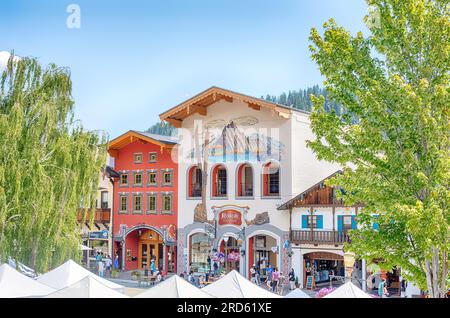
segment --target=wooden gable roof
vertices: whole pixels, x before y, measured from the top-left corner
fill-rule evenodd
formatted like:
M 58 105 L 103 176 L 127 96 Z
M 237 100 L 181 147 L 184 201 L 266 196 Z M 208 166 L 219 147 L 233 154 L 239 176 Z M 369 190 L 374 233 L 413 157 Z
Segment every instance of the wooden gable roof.
M 286 210 L 295 207 L 308 206 L 308 207 L 312 205 L 317 206 L 322 206 L 339 205 L 343 203 L 336 200 L 334 192 L 336 188 L 330 187 L 325 185 L 325 181 L 332 178 L 337 174 L 343 173 L 339 170 L 334 173 L 318 182 L 309 188 L 288 201 L 281 205 L 276 209 L 281 210 Z
M 183 120 L 195 113 L 205 116 L 207 115 L 207 108 L 220 100 L 224 100 L 231 103 L 234 100 L 239 100 L 247 104 L 251 108 L 258 111 L 264 108 L 269 110 L 281 117 L 286 118 L 290 118 L 292 111 L 296 111 L 303 112 L 303 111 L 281 105 L 262 99 L 253 97 L 221 88 L 213 86 L 163 113 L 160 115 L 160 119 L 169 123 L 175 127 L 180 128 Z
M 177 141 L 175 137 L 166 136 L 131 130 L 110 141 L 108 145 L 108 151 L 111 156 L 115 157 L 118 150 L 137 140 L 141 140 L 143 142 L 147 142 L 155 144 L 161 147 L 161 151 L 165 148 L 171 148 L 177 144 Z

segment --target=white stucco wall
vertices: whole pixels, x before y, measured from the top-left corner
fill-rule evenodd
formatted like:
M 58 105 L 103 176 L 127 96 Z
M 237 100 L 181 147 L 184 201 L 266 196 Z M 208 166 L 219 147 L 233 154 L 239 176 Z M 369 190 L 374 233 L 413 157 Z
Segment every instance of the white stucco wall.
M 179 148 L 179 210 L 178 227 L 181 228 L 192 223 L 195 206 L 202 200 L 188 198 L 187 174 L 189 169 L 195 162 L 185 162 L 190 148 L 186 147 L 190 138 L 188 132 L 193 135 L 195 121 L 199 120 L 205 123 L 215 120 L 223 120 L 227 123 L 238 117 L 249 116 L 258 118 L 258 123 L 250 128 L 255 131 L 268 135 L 285 143 L 284 151 L 281 162 L 281 196 L 276 198 L 262 198 L 262 169 L 264 162 L 250 162 L 254 175 L 254 199 L 241 199 L 236 196 L 236 178 L 238 165 L 246 161 L 223 163 L 227 170 L 228 186 L 227 191 L 228 195 L 226 199 L 220 198 L 211 198 L 211 169 L 214 164 L 209 164 L 207 194 L 207 201 L 208 219 L 213 219 L 212 206 L 231 204 L 249 207 L 248 214 L 248 220 L 253 219 L 257 213 L 269 212 L 270 224 L 287 231 L 289 227 L 289 214 L 275 210 L 279 205 L 292 197 L 292 183 L 290 145 L 285 142 L 290 140 L 291 130 L 290 120 L 282 118 L 264 109 L 257 111 L 249 108 L 245 103 L 238 101 L 231 103 L 222 100 L 208 107 L 207 117 L 195 114 L 183 120 L 183 127 L 189 131 L 180 130 L 181 144 Z M 237 127 L 241 130 L 247 127 Z
M 296 163 L 292 167 L 292 190 L 294 195 L 297 195 L 340 169 L 339 165 L 323 161 L 319 161 L 311 149 L 307 147 L 307 141 L 316 139 L 310 128 L 310 121 L 308 115 L 299 112 L 295 112 L 292 117 L 291 121 L 292 131 L 292 135 L 290 148 L 292 152 L 292 162 Z

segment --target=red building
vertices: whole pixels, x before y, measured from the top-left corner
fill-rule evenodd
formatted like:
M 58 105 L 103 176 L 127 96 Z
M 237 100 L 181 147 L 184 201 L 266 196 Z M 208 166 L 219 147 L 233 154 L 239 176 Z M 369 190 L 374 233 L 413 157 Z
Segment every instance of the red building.
M 176 138 L 134 131 L 129 131 L 110 142 L 108 149 L 109 154 L 113 157 L 115 162 L 114 166 L 119 175 L 114 182 L 114 207 L 112 223 L 113 233 L 113 254 L 119 256 L 119 263 L 122 269 L 130 270 L 150 268 L 150 261 L 154 258 L 156 266 L 166 272 L 176 271 L 176 254 L 177 204 L 177 184 L 178 176 L 177 163 L 171 158 L 177 158 L 176 149 Z

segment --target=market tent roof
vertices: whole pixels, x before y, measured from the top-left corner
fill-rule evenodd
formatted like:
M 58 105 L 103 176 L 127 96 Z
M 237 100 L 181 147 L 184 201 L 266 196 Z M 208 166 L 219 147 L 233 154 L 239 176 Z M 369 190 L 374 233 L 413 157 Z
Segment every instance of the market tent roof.
M 284 298 L 311 298 L 310 296 L 300 289 L 296 289 L 287 294 Z
M 55 291 L 54 289 L 50 287 L 40 283 L 22 274 L 7 264 L 0 265 L 0 298 L 11 298 L 26 297 L 41 296 L 46 295 Z
M 56 268 L 38 277 L 37 276 L 37 281 L 49 286 L 58 290 L 64 288 L 77 282 L 87 276 L 91 276 L 95 278 L 108 287 L 116 290 L 122 292 L 124 287 L 118 284 L 111 282 L 92 273 L 72 260 L 68 260 L 68 261 Z
M 14 269 L 18 269 L 19 272 L 29 277 L 34 278 L 40 274 L 37 273 L 31 268 L 25 265 L 20 262 L 16 263 L 13 258 L 9 257 L 8 262 L 9 265 Z M 0 264 L 1 266 L 1 262 Z
M 234 270 L 229 273 L 215 282 L 203 288 L 202 290 L 213 296 L 220 298 L 279 298 L 282 297 L 274 293 L 268 291 L 254 284 L 240 274 Z
M 103 283 L 98 279 L 92 276 L 87 276 L 79 281 L 64 288 L 50 294 L 42 298 L 129 298 L 129 297 L 115 290 L 110 288 Z
M 372 298 L 372 297 L 356 286 L 352 283 L 351 282 L 347 282 L 329 294 L 323 297 L 324 298 Z
M 177 275 L 175 275 L 161 282 L 155 286 L 135 296 L 135 298 L 214 298 L 202 290 L 196 287 Z

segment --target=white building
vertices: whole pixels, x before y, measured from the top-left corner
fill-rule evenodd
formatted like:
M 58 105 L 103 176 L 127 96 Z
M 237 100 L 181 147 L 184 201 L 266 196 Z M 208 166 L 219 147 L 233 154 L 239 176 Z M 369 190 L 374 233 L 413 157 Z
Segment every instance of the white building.
M 100 251 L 104 253 L 104 255 L 112 255 L 112 233 L 111 228 L 112 224 L 113 194 L 113 178 L 117 178 L 119 176 L 117 172 L 113 170 L 114 163 L 111 157 L 107 156 L 107 161 L 101 172 L 99 174 L 99 187 L 97 191 L 95 205 L 94 207 L 89 207 L 88 212 L 84 219 L 84 223 L 81 228 L 83 241 L 83 244 L 92 250 L 84 252 L 84 262 L 88 263 L 86 257 L 90 257 L 90 264 L 94 264 L 96 251 Z M 79 222 L 83 221 L 84 207 L 81 207 L 78 214 L 78 220 Z M 90 222 L 91 213 L 94 213 L 93 222 Z
M 257 263 L 263 276 L 265 267 L 269 262 L 287 274 L 291 265 L 291 259 L 288 255 L 289 249 L 286 243 L 290 238 L 291 221 L 289 212 L 277 210 L 279 206 L 314 184 L 338 170 L 337 166 L 318 160 L 305 143 L 314 138 L 310 125 L 308 113 L 216 87 L 212 87 L 160 115 L 161 119 L 179 128 L 178 175 L 179 194 L 178 199 L 178 272 L 193 270 L 202 273 L 209 268 L 208 257 L 212 251 L 224 252 L 226 261 L 223 265 L 226 270 L 237 269 L 246 277 L 251 266 Z M 206 215 L 202 214 L 201 199 L 203 157 L 201 153 L 204 143 L 208 144 L 208 153 L 206 196 Z M 292 213 L 292 226 L 300 226 L 301 214 L 305 211 L 301 210 Z M 331 229 L 331 224 L 325 223 L 326 227 Z M 208 134 L 209 143 L 205 142 Z M 294 263 L 301 261 L 297 258 Z
M 334 276 L 342 282 L 345 278 L 344 255 L 343 245 L 350 239 L 346 231 L 357 228 L 356 219 L 360 206 L 344 206 L 341 201 L 336 198 L 336 193 L 339 189 L 326 186 L 325 179 L 332 178 L 333 174 L 313 185 L 277 208 L 291 217 L 291 229 L 292 265 L 302 287 L 308 287 L 307 276 L 313 276 L 314 280 L 310 280 L 309 285 L 323 283 L 329 285 L 330 276 Z M 354 275 L 359 278 L 365 276 L 361 264 L 358 264 Z

